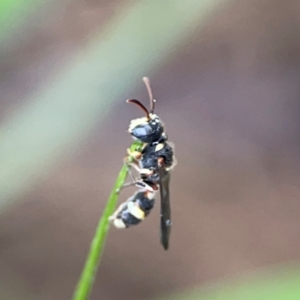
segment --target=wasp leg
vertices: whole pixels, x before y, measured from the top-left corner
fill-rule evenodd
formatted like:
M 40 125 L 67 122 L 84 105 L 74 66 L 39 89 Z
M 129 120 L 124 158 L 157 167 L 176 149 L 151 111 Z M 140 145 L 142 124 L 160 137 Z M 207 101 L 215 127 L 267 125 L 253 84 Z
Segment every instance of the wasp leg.
M 132 181 L 136 181 L 139 179 L 136 179 L 133 175 L 132 171 L 131 171 L 132 169 L 131 168 L 135 169 L 140 175 L 141 171 L 141 168 L 140 170 L 139 163 L 137 161 L 129 162 L 128 160 L 128 156 L 124 158 L 124 164 L 126 165 L 128 172 L 131 177 Z
M 153 186 L 148 184 L 141 180 L 137 180 L 123 184 L 120 188 L 116 190 L 116 193 L 120 193 L 120 191 L 124 188 L 132 186 L 134 186 L 134 185 L 140 188 L 144 188 L 148 190 L 149 191 L 154 191 L 158 189 L 157 185 L 153 185 Z
M 165 159 L 162 157 L 158 157 L 158 164 L 160 167 L 165 165 Z
M 127 163 L 127 169 L 130 176 L 132 180 L 132 182 L 136 182 L 138 179 L 135 177 L 134 176 L 132 172 L 132 168 L 133 168 L 139 173 L 140 173 L 140 169 L 137 163 Z
M 138 181 L 134 184 L 138 187 L 143 188 L 150 192 L 154 192 L 154 191 L 158 190 L 158 189 L 157 185 L 148 183 L 149 182 L 140 181 Z
M 118 193 L 119 194 L 121 190 L 127 187 L 133 186 L 136 185 L 136 181 L 131 181 L 133 182 L 128 182 L 123 184 L 120 188 L 116 189 L 116 193 Z
M 125 156 L 124 162 L 127 168 L 127 170 L 130 176 L 132 181 L 124 184 L 120 188 L 116 189 L 115 193 L 120 193 L 120 191 L 124 188 L 135 185 L 139 180 L 135 177 L 134 176 L 132 172 L 132 166 L 138 173 L 140 170 L 140 168 L 134 163 L 129 163 L 126 161 L 126 157 Z
M 135 169 L 140 175 L 141 171 L 141 170 L 138 163 L 136 162 L 132 162 L 127 164 L 128 166 L 128 167 Z

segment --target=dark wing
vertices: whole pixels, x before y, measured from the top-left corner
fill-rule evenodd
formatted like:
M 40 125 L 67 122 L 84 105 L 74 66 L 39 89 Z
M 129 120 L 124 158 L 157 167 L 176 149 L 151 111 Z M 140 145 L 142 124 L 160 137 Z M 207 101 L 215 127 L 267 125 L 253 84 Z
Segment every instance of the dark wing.
M 161 242 L 165 250 L 167 250 L 169 246 L 169 239 L 171 228 L 171 217 L 170 200 L 169 185 L 170 179 L 170 175 L 168 171 L 166 171 L 164 167 L 160 167 L 159 170 L 159 185 L 161 201 Z

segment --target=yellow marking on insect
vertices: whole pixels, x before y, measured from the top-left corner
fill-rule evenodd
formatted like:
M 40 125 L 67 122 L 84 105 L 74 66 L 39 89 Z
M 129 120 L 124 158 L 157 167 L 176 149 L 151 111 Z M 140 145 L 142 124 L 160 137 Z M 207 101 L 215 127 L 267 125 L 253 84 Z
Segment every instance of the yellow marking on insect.
M 143 220 L 145 217 L 145 213 L 139 206 L 135 205 L 131 206 L 133 207 L 130 207 L 129 211 L 131 215 L 132 214 L 135 217 L 140 220 Z
M 163 143 L 160 143 L 156 145 L 155 150 L 156 152 L 159 151 L 163 149 L 164 145 Z
M 151 120 L 152 120 L 156 118 L 158 119 L 158 116 L 156 114 L 152 113 L 150 113 L 149 116 Z
M 114 226 L 119 229 L 127 228 L 126 227 L 126 226 L 124 222 L 122 221 L 124 220 L 119 219 L 115 219 L 114 222 Z

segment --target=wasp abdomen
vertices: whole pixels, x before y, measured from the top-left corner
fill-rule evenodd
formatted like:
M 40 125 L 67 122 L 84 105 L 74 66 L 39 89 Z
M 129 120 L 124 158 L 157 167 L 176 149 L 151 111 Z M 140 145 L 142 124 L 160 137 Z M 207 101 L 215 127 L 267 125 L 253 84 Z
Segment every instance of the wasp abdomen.
M 151 210 L 154 206 L 154 192 L 144 191 L 138 191 L 135 195 L 128 199 L 127 203 L 123 206 L 114 219 L 114 225 L 119 228 L 127 228 L 133 225 L 137 225 L 138 224 L 148 216 Z

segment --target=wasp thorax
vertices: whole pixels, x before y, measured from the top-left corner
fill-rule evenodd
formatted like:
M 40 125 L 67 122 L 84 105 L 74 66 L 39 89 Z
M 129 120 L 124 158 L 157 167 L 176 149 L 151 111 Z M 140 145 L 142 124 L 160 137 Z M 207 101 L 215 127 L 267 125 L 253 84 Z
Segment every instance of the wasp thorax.
M 161 137 L 164 131 L 163 126 L 158 116 L 154 114 L 150 114 L 149 116 L 150 118 L 145 117 L 132 120 L 131 122 L 128 130 L 131 135 L 135 138 L 143 142 L 144 143 L 152 143 L 158 141 Z

